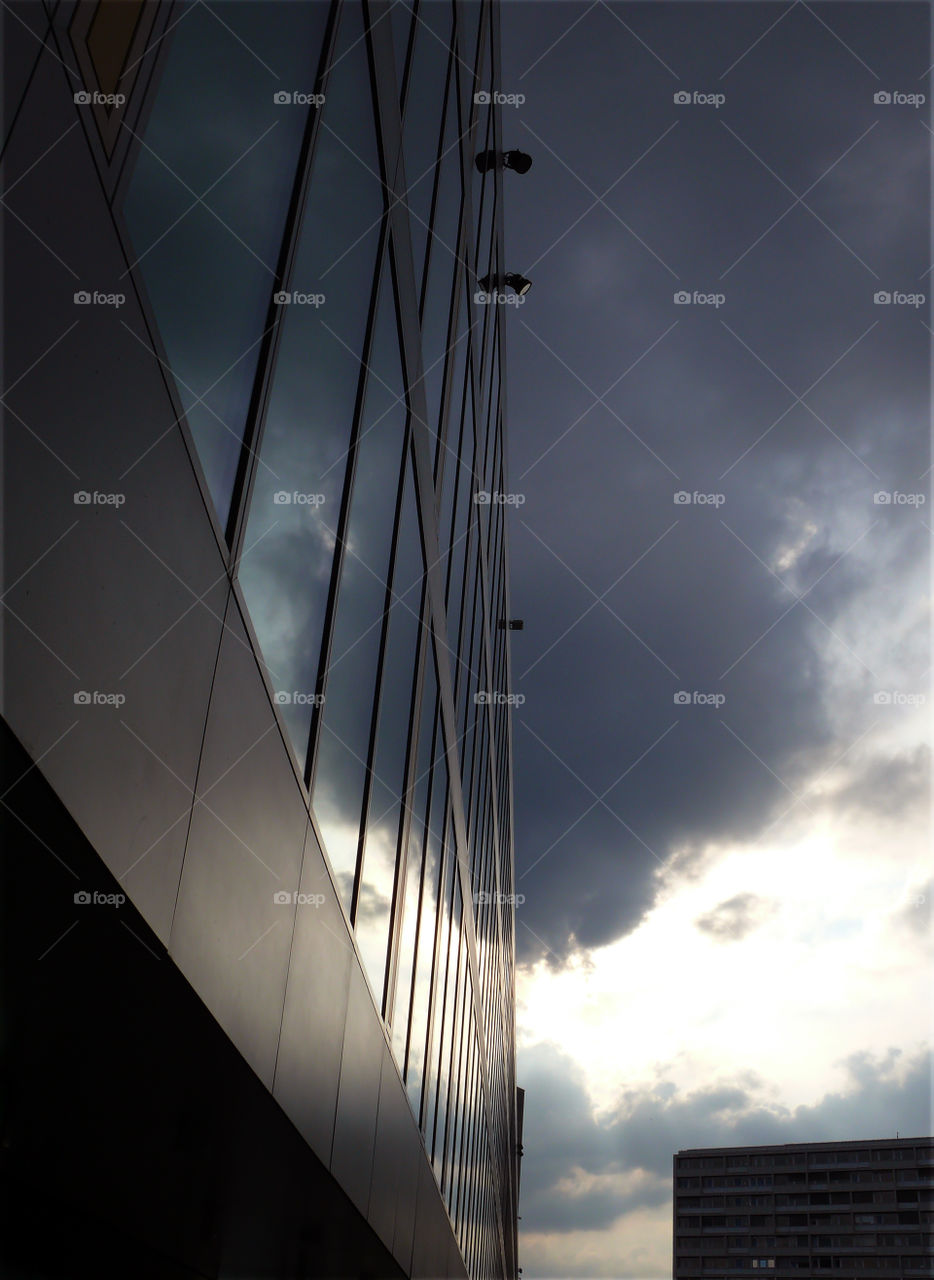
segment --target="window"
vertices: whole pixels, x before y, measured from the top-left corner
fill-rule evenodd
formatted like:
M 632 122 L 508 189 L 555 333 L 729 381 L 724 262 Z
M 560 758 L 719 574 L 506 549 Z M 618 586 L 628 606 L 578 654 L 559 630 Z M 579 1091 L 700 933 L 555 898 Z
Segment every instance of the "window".
M 227 524 L 256 370 L 276 282 L 281 247 L 309 106 L 276 103 L 273 93 L 284 85 L 311 95 L 321 52 L 328 6 L 309 0 L 282 5 L 271 23 L 264 3 L 247 0 L 226 8 L 223 22 L 205 5 L 186 6 L 171 29 L 157 87 L 124 202 L 124 219 L 176 387 L 221 526 Z
M 327 102 L 313 160 L 308 200 L 289 288 L 306 294 L 325 293 L 325 305 L 285 305 L 280 323 L 280 340 L 237 575 L 300 768 L 305 769 L 340 510 L 376 262 L 383 194 L 379 178 L 375 123 L 360 6 L 350 5 L 344 11 L 327 88 Z M 332 118 L 339 124 L 340 138 L 327 126 Z
M 404 454 L 406 421 L 401 362 L 388 258 L 384 264 L 359 437 L 355 446 L 349 516 L 338 546 L 342 554 L 333 628 L 322 685 L 324 702 L 321 710 L 312 802 L 345 907 L 354 919 L 369 915 L 370 895 L 355 887 L 372 719 L 396 509 Z M 381 990 L 382 972 L 370 981 Z

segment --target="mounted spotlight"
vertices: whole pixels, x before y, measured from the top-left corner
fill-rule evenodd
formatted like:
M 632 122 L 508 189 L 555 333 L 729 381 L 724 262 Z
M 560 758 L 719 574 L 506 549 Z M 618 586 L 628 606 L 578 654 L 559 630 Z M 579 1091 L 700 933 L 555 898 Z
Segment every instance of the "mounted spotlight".
M 520 174 L 525 174 L 532 167 L 532 157 L 526 153 L 519 150 L 511 150 L 503 153 L 503 164 L 505 168 L 511 169 Z
M 499 167 L 510 169 L 520 174 L 527 173 L 532 164 L 532 157 L 526 153 L 518 150 L 512 150 L 501 153 L 488 149 L 478 154 L 475 160 L 475 164 L 479 172 L 485 173 L 492 169 Z
M 520 274 L 516 273 L 506 273 L 504 280 L 505 284 L 510 288 L 514 290 L 519 297 L 523 297 L 530 290 L 532 282 Z
M 507 287 L 513 290 L 518 297 L 524 297 L 531 287 L 531 281 L 517 273 L 507 273 L 503 276 L 499 277 L 491 273 L 477 280 L 479 288 L 484 294 L 491 295 L 497 292 L 500 281 Z

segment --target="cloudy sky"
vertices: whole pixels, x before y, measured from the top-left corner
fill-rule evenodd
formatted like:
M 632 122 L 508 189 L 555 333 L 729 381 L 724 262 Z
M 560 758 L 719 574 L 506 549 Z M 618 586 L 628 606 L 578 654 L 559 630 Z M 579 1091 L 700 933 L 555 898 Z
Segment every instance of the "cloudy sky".
M 931 1134 L 931 868 L 929 850 L 930 336 L 930 44 L 927 6 L 896 3 L 610 3 L 504 0 L 502 90 L 526 100 L 503 105 L 503 142 L 535 156 L 529 175 L 505 174 L 508 268 L 531 277 L 531 294 L 508 314 L 510 490 L 524 498 L 511 517 L 512 612 L 526 621 L 513 640 L 513 684 L 527 699 L 515 713 L 520 1079 L 527 1092 L 521 1221 L 524 1278 L 671 1276 L 671 1153 L 692 1146 Z

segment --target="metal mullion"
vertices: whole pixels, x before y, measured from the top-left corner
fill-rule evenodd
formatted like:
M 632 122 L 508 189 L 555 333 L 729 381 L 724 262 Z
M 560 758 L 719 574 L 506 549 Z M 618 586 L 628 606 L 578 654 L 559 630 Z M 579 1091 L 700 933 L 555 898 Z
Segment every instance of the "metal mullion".
M 440 854 L 438 872 L 438 894 L 435 914 L 432 962 L 429 984 L 428 1014 L 426 1028 L 426 1044 L 425 1069 L 422 1076 L 419 1127 L 424 1123 L 429 1092 L 427 1087 L 430 1076 L 435 1020 L 438 1013 L 435 998 L 436 985 L 440 961 L 441 937 L 444 914 L 443 903 L 445 892 L 444 878 L 447 867 L 448 849 L 448 832 L 450 824 L 451 796 L 449 783 L 445 795 Z M 436 732 L 444 738 L 443 718 L 436 718 Z M 428 1135 L 423 1133 L 428 1151 L 431 1157 L 431 1146 Z M 432 1142 L 436 1115 L 436 1110 L 432 1123 Z M 437 1094 L 437 1080 L 433 1086 Z
M 448 61 L 445 77 L 445 87 L 441 110 L 439 137 L 435 158 L 432 196 L 429 208 L 425 258 L 422 268 L 421 287 L 419 297 L 419 320 L 423 320 L 433 248 L 432 243 L 441 182 L 442 159 L 447 121 L 447 111 L 451 93 L 452 82 L 455 78 L 452 74 L 454 63 L 454 51 L 453 46 L 449 46 Z
M 425 585 L 423 580 L 419 610 L 419 642 L 409 719 L 402 820 L 397 853 L 397 867 L 391 915 L 390 953 L 388 963 L 388 994 L 385 1018 L 391 1026 L 395 1003 L 401 933 L 400 926 L 404 914 L 405 904 L 408 845 L 411 836 L 415 788 L 419 780 L 414 775 L 417 768 L 418 735 L 424 690 L 427 643 L 425 616 L 427 603 Z M 407 1038 L 403 1051 L 403 1075 Z M 413 982 L 416 966 L 413 961 Z
M 380 235 L 380 246 L 373 281 L 363 351 L 352 418 L 351 433 L 338 519 L 335 532 L 335 546 L 327 600 L 322 628 L 322 641 L 315 687 L 315 705 L 309 728 L 308 744 L 304 766 L 306 784 L 310 797 L 314 790 L 317 762 L 317 751 L 324 696 L 330 660 L 336 611 L 342 572 L 346 539 L 359 445 L 359 435 L 369 375 L 368 364 L 372 350 L 380 289 L 389 241 L 389 228 L 385 216 Z
M 234 573 L 240 558 L 265 426 L 267 410 L 280 342 L 279 308 L 273 300 L 275 293 L 282 289 L 290 278 L 299 244 L 313 171 L 317 137 L 320 130 L 321 108 L 313 107 L 309 111 L 296 168 L 296 174 L 285 222 L 274 284 L 258 359 L 225 532 Z M 336 44 L 342 0 L 332 0 L 315 82 L 315 94 L 324 92 L 330 73 L 330 63 Z
M 406 1032 L 403 1073 L 406 1078 L 412 1041 L 414 997 L 418 966 L 419 945 L 422 937 L 423 919 L 423 909 L 425 902 L 425 885 L 428 868 L 427 858 L 429 829 L 432 817 L 432 802 L 435 776 L 436 754 L 436 740 L 439 727 L 437 681 L 431 719 L 428 776 L 426 798 L 426 814 L 422 824 L 423 828 L 421 865 L 417 910 L 413 968 Z M 430 658 L 430 637 L 426 637 L 422 694 L 424 698 L 424 682 Z M 426 1021 L 426 1057 L 427 1053 L 428 1022 L 431 1002 L 429 993 L 428 1017 Z M 420 1122 L 421 1105 L 416 1119 Z M 422 1087 L 424 1082 L 423 1070 Z
M 382 697 L 384 668 L 391 616 L 394 575 L 398 549 L 408 461 L 409 425 L 407 421 L 404 436 L 404 444 L 399 472 L 390 554 L 386 580 L 379 647 L 377 659 L 373 709 L 367 749 L 367 760 L 362 801 L 354 888 L 351 903 L 350 920 L 355 924 L 366 839 L 366 833 L 373 776 Z M 391 933 L 387 943 L 387 959 L 384 963 L 383 992 L 379 1002 L 381 1014 L 384 1013 L 389 969 L 388 962 L 388 950 L 391 940 Z M 396 854 L 397 876 L 399 855 L 399 836 L 397 832 Z M 400 827 L 404 819 L 404 811 L 400 816 Z

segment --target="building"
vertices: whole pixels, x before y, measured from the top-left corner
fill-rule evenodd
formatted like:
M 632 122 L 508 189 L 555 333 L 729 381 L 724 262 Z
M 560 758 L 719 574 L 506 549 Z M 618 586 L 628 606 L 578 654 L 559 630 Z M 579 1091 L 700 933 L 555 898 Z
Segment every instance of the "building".
M 716 1277 L 765 1270 L 774 1275 L 817 1276 L 828 1272 L 842 1280 L 871 1273 L 883 1277 L 908 1277 L 934 1274 L 934 1139 L 927 1137 L 684 1150 L 674 1155 L 674 1280 L 697 1276 Z
M 345 0 L 172 4 L 127 0 L 17 0 L 4 7 L 5 375 L 4 864 L 3 1273 L 39 1277 L 516 1276 L 519 1128 L 514 1061 L 514 894 L 510 687 L 502 311 L 477 285 L 502 274 L 504 165 L 476 165 L 480 152 L 501 154 L 497 6 L 488 0 Z

